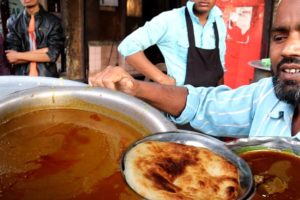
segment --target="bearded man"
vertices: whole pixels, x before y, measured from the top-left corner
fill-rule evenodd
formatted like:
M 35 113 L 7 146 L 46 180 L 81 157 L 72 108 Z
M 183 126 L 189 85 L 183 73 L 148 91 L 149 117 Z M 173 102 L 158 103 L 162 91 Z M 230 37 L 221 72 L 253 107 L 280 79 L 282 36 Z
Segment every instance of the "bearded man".
M 194 87 L 187 85 L 181 87 L 161 85 L 152 83 L 143 82 L 135 80 L 121 68 L 117 67 L 109 67 L 104 71 L 100 73 L 91 80 L 91 85 L 104 87 L 124 92 L 142 99 L 162 110 L 170 114 L 170 119 L 177 123 L 182 124 L 189 122 L 192 127 L 201 131 L 201 132 L 215 136 L 236 137 L 270 136 L 291 137 L 300 139 L 300 19 L 299 15 L 300 5 L 298 0 L 281 0 L 279 3 L 271 32 L 271 38 L 270 55 L 272 66 L 273 77 L 262 79 L 255 83 L 235 89 L 225 86 L 211 87 L 207 88 L 203 87 Z

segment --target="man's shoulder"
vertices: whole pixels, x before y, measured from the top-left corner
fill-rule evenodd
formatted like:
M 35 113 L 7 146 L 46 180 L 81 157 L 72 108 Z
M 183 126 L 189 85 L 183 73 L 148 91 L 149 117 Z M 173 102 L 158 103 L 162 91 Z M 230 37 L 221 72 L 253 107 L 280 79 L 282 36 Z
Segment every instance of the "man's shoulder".
M 50 12 L 46 11 L 44 13 L 43 11 L 43 16 L 48 19 L 52 21 L 61 21 L 61 18 L 54 14 Z
M 167 18 L 171 18 L 178 17 L 182 15 L 184 15 L 185 5 L 184 7 L 176 8 L 162 12 L 158 15 L 158 17 Z
M 17 17 L 16 15 L 14 15 L 10 16 L 7 20 L 7 24 L 8 26 L 12 25 L 16 23 Z
M 223 10 L 222 12 L 221 8 L 216 5 L 212 7 L 214 8 L 211 9 L 211 13 L 213 13 L 213 15 L 218 16 L 222 16 L 223 14 Z
M 214 21 L 224 22 L 225 24 L 223 17 L 223 13 L 221 9 L 217 6 L 215 5 L 211 10 L 209 14 L 209 19 L 213 20 Z
M 23 16 L 23 14 L 24 16 L 23 11 L 19 12 L 18 14 L 14 14 L 10 16 L 7 20 L 7 24 L 10 25 L 8 24 L 13 24 L 20 20 Z
M 184 14 L 182 14 L 182 8 L 175 8 L 171 10 L 164 11 L 155 16 L 149 21 L 146 22 L 146 24 L 150 25 L 157 28 L 158 27 L 160 27 L 165 30 L 169 29 L 170 27 L 174 27 L 174 26 L 178 27 L 178 25 L 182 23 Z M 146 27 L 148 26 L 142 26 L 144 27 L 139 27 L 141 28 Z M 177 27 L 176 29 L 178 29 Z

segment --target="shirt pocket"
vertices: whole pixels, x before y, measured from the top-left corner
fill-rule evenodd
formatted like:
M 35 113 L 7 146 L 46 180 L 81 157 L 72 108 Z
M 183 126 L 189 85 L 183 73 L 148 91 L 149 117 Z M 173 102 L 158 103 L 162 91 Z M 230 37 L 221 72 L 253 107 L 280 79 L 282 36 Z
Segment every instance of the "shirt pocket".
M 188 41 L 187 36 L 181 35 L 182 36 L 178 36 L 178 38 L 176 42 L 176 43 L 179 49 L 180 48 L 185 49 L 187 50 L 189 46 L 189 42 Z
M 178 36 L 175 43 L 176 43 L 176 49 L 178 56 L 185 58 L 187 57 L 187 54 L 189 46 L 189 42 L 187 37 L 187 33 L 186 32 L 178 34 Z

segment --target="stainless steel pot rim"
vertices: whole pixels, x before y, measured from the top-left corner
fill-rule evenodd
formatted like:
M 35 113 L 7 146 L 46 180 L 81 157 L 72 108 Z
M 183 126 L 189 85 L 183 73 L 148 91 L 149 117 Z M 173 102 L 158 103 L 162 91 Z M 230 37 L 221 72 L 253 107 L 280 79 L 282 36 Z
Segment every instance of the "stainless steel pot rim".
M 174 124 L 169 121 L 161 112 L 143 101 L 123 93 L 103 88 L 97 88 L 86 86 L 40 86 L 38 87 L 30 88 L 10 94 L 0 100 L 0 120 L 10 113 L 17 113 L 20 107 L 29 107 L 36 108 L 48 106 L 56 107 L 65 105 L 75 100 L 78 100 L 94 106 L 102 106 L 108 109 L 124 114 L 143 125 L 150 131 L 149 133 L 164 131 L 170 131 L 177 130 Z M 75 103 L 74 106 L 78 106 Z M 92 106 L 88 109 L 92 109 Z
M 17 76 L 11 75 L 13 76 L 0 76 L 0 92 L 1 94 L 0 99 L 5 97 L 10 94 L 20 91 L 41 86 L 53 86 L 57 87 L 62 86 L 88 86 L 87 84 L 77 81 L 59 78 L 45 77 L 39 77 L 21 76 Z
M 299 156 L 300 154 L 300 142 L 297 138 L 281 137 L 250 137 L 248 138 L 241 138 L 235 141 L 230 142 L 225 144 L 230 150 L 237 151 L 235 152 L 242 150 L 240 149 L 245 149 L 247 152 L 247 149 L 251 150 L 251 147 L 253 150 L 262 148 L 267 149 L 271 149 L 287 151 L 291 153 L 295 154 Z

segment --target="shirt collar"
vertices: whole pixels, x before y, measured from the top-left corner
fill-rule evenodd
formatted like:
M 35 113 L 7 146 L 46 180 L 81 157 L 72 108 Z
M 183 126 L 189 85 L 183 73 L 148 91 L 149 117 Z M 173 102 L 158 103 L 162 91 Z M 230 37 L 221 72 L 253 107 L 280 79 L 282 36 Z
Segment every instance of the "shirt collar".
M 283 117 L 288 120 L 292 120 L 291 119 L 293 116 L 294 110 L 294 106 L 293 106 L 282 101 L 278 101 L 278 102 L 274 107 L 269 114 L 271 118 L 276 119 Z
M 222 16 L 222 12 L 220 8 L 216 6 L 214 6 L 211 10 L 208 17 L 208 22 L 215 22 L 217 18 L 223 17 Z M 197 21 L 199 22 L 198 18 L 197 17 L 193 12 L 193 7 L 195 3 L 195 2 L 189 0 L 189 2 L 188 0 L 186 6 L 192 19 Z
M 295 107 L 282 101 L 278 101 L 278 102 L 274 107 L 269 114 L 270 117 L 274 119 L 284 118 L 284 121 L 291 124 L 294 113 Z M 297 133 L 297 134 L 292 137 L 299 140 L 300 140 L 300 132 Z
M 293 137 L 293 138 L 299 140 L 300 142 L 300 132 L 299 132 L 294 136 Z

